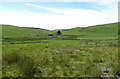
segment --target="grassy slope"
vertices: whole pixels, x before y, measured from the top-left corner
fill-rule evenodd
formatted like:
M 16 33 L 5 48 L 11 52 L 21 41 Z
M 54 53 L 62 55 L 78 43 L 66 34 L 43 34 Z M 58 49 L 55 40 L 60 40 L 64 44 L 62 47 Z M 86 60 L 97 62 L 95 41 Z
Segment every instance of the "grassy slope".
M 2 34 L 3 38 L 7 38 L 18 37 L 36 37 L 38 34 L 40 36 L 47 35 L 48 31 L 47 30 L 37 29 L 26 28 L 13 26 L 11 25 L 2 25 Z
M 110 24 L 98 25 L 89 27 L 81 28 L 77 27 L 79 28 L 75 28 L 67 30 L 61 31 L 64 33 L 62 34 L 69 35 L 67 34 L 72 35 L 70 34 L 77 35 L 87 35 L 85 34 L 90 35 L 96 35 L 100 34 L 101 36 L 101 34 L 108 35 L 112 35 L 110 34 L 115 35 L 116 35 L 118 31 L 118 24 L 116 23 L 112 23 Z
M 112 23 L 110 24 L 98 25 L 89 27 L 81 28 L 75 28 L 67 30 L 63 30 L 62 33 L 64 35 L 86 35 L 84 36 L 80 36 L 77 38 L 87 38 L 85 39 L 89 38 L 87 39 L 91 38 L 95 38 L 93 39 L 98 38 L 108 38 L 112 39 L 113 38 L 117 38 L 118 36 L 118 23 Z
M 62 32 L 62 35 L 85 35 L 83 36 L 78 36 L 78 39 L 114 39 L 118 38 L 118 23 L 113 23 L 109 24 L 99 25 L 93 26 L 82 28 L 81 27 L 70 29 L 60 31 Z M 43 36 L 47 35 L 49 35 L 47 34 L 51 32 L 50 31 L 38 29 L 25 28 L 19 27 L 8 25 L 3 25 L 2 29 L 3 37 L 3 38 L 18 37 L 37 37 L 38 34 L 40 36 L 38 37 L 45 35 Z M 51 31 L 52 34 L 56 35 L 56 32 L 58 31 Z

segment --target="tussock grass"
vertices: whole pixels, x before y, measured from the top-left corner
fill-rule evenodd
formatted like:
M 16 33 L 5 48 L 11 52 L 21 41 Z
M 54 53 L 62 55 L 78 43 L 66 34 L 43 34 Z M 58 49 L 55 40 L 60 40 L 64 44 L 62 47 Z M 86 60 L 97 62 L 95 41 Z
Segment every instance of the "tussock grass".
M 6 55 L 5 53 L 3 56 L 3 62 L 4 60 L 3 65 L 7 66 L 7 65 L 12 67 L 13 64 L 15 65 L 13 67 L 15 67 L 15 70 L 19 72 L 19 76 L 27 77 L 28 76 L 29 77 L 35 75 L 33 74 L 34 72 L 34 67 L 35 63 L 34 65 L 34 60 L 26 55 L 27 54 L 21 53 L 18 52 L 18 53 L 13 52 L 15 53 L 9 53 Z M 5 74 L 7 73 L 3 71 L 3 74 Z M 4 66 L 3 69 L 4 71 Z
M 95 40 L 91 42 L 92 41 L 83 41 L 81 42 L 77 40 L 73 41 L 67 40 L 57 40 L 55 41 L 48 41 L 48 43 L 44 43 L 26 44 L 21 44 L 7 45 L 3 45 L 3 72 L 4 70 L 3 76 L 7 76 L 10 71 L 12 73 L 8 75 L 11 76 L 22 76 L 41 77 L 95 77 L 116 76 L 117 73 L 119 73 L 119 71 L 117 67 L 118 65 L 118 46 L 113 44 L 117 44 L 117 40 L 109 40 L 95 41 Z M 93 46 L 96 45 L 96 42 L 98 42 L 99 46 Z M 17 75 L 14 73 L 16 70 Z M 80 46 L 84 44 L 86 44 L 84 46 Z M 92 42 L 92 46 L 91 44 Z

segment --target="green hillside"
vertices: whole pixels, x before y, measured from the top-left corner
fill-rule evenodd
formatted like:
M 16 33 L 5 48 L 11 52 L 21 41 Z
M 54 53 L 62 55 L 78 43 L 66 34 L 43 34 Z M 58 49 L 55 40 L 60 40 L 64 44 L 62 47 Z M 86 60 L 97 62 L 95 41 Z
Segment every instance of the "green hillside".
M 37 29 L 28 28 L 20 27 L 9 25 L 2 25 L 2 37 L 5 38 L 9 38 L 22 37 L 33 37 L 47 35 L 48 33 L 48 31 L 47 30 Z
M 110 23 L 112 24 L 108 24 L 100 25 L 92 26 L 81 28 L 80 27 L 66 30 L 63 30 L 62 33 L 64 35 L 81 35 L 77 38 L 79 38 L 83 39 L 81 38 L 86 39 L 88 38 L 89 39 L 96 39 L 94 38 L 98 39 L 96 38 L 100 39 L 98 38 L 102 39 L 100 38 L 104 39 L 103 38 L 107 39 L 108 38 L 109 39 L 118 38 L 118 23 Z
M 74 29 L 61 30 L 62 35 L 61 36 L 61 37 L 66 35 L 70 36 L 71 35 L 77 35 L 77 39 L 117 39 L 118 37 L 118 23 L 113 23 L 109 24 L 99 25 L 94 26 L 84 27 L 72 28 Z M 48 34 L 53 34 L 54 36 L 52 37 L 56 38 L 56 34 L 57 32 L 56 30 L 52 31 L 40 29 L 36 29 L 28 28 L 20 27 L 9 25 L 3 25 L 2 28 L 2 37 L 4 38 L 8 38 L 23 37 L 37 37 L 42 38 L 44 35 L 44 39 L 45 37 L 48 38 Z

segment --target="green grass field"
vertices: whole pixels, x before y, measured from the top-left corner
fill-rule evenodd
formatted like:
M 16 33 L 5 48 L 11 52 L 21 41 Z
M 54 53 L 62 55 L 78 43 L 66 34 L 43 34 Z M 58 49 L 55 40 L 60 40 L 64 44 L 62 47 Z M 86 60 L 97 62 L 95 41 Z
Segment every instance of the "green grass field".
M 56 30 L 51 31 L 39 29 L 25 28 L 18 27 L 9 25 L 3 25 L 2 28 L 2 56 L 3 60 L 2 65 L 2 73 L 3 77 L 117 77 L 120 72 L 118 68 L 118 24 L 116 23 L 112 23 L 110 24 L 100 25 L 82 28 L 75 28 L 67 30 L 61 30 L 62 35 L 56 35 Z M 49 36 L 48 34 L 53 34 L 53 36 Z

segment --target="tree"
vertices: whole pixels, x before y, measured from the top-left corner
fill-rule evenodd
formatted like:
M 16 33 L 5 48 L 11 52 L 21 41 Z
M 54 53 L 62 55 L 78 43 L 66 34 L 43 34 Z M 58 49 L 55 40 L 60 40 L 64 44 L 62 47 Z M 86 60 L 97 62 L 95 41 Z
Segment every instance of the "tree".
M 61 31 L 59 30 L 58 29 L 57 35 L 61 35 Z

